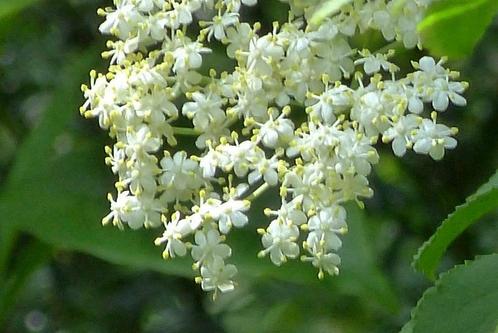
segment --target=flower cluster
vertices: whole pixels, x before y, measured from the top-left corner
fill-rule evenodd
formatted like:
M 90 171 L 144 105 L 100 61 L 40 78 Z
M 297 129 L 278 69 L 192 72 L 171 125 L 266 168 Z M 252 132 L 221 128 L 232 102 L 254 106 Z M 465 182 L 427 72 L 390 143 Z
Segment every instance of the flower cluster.
M 276 266 L 296 257 L 315 266 L 319 277 L 338 274 L 340 238 L 347 230 L 345 203 L 370 197 L 373 193 L 368 181 L 372 166 L 379 158 L 375 145 L 379 141 L 390 143 L 395 155 L 402 156 L 409 150 L 441 160 L 446 150 L 456 147 L 456 130 L 437 122 L 437 114 L 446 110 L 450 102 L 463 107 L 467 101 L 461 95 L 468 84 L 456 81 L 459 74 L 444 68 L 444 61 L 426 57 L 412 63 L 414 71 L 404 76 L 399 74 L 399 67 L 391 62 L 394 51 L 376 52 L 351 48 L 350 37 L 368 30 L 379 30 L 386 41 L 396 41 L 408 48 L 421 46 L 415 29 L 430 1 L 422 0 L 391 1 L 379 0 L 372 1 L 356 0 L 342 7 L 339 13 L 315 26 L 309 20 L 324 1 L 287 0 L 290 18 L 283 24 L 276 23 L 264 34 L 260 23 L 251 24 L 240 21 L 240 7 L 256 5 L 257 0 L 114 0 L 115 7 L 98 11 L 105 19 L 99 30 L 114 37 L 103 56 L 111 60 L 106 75 L 91 72 L 90 86 L 82 86 L 86 101 L 80 110 L 85 117 L 95 117 L 115 141 L 114 147 L 106 147 L 106 162 L 117 176 L 115 197 L 109 195 L 111 213 L 102 222 L 133 228 L 164 226 L 164 232 L 154 243 L 164 246 L 164 258 L 191 255 L 198 275 L 196 279 L 205 291 L 224 292 L 233 290 L 236 267 L 228 263 L 233 250 L 224 242 L 232 229 L 249 224 L 247 213 L 253 201 L 262 193 L 273 188 L 279 189 L 280 207 L 263 211 L 269 218 L 269 226 L 257 230 L 262 238 L 261 257 L 268 256 Z M 204 56 L 212 51 L 211 42 L 226 46 L 226 56 L 236 64 L 231 72 L 200 74 Z M 195 136 L 196 153 L 177 149 L 179 136 Z

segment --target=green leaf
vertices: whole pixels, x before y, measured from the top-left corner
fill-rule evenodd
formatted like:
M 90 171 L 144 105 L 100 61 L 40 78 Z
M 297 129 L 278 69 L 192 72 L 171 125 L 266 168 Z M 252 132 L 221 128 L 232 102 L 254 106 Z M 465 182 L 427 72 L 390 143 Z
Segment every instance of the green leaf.
M 24 9 L 40 1 L 41 0 L 0 0 L 0 19 L 3 19 L 5 17 L 14 15 L 18 13 Z
M 454 58 L 460 58 L 471 54 L 475 46 L 491 23 L 498 10 L 498 1 L 494 0 L 443 0 L 434 2 L 428 10 L 425 17 L 419 24 L 418 29 L 421 35 L 423 45 L 429 49 L 431 53 L 437 56 L 448 56 Z
M 314 12 L 309 22 L 313 25 L 318 25 L 326 18 L 336 13 L 344 6 L 352 2 L 352 0 L 329 0 L 322 5 L 319 9 Z
M 450 333 L 461 332 L 484 333 L 495 332 L 498 322 L 498 253 L 479 257 L 462 265 L 457 266 L 441 276 L 434 286 L 427 290 L 419 301 L 416 307 L 412 312 L 412 319 L 405 327 L 403 332 L 418 333 Z
M 498 207 L 498 172 L 473 195 L 469 197 L 463 205 L 457 206 L 454 212 L 448 216 L 438 228 L 434 234 L 419 248 L 418 252 L 414 258 L 413 266 L 418 270 L 425 274 L 433 280 L 435 272 L 440 260 L 447 248 L 455 238 L 457 238 L 460 234 L 484 215 Z

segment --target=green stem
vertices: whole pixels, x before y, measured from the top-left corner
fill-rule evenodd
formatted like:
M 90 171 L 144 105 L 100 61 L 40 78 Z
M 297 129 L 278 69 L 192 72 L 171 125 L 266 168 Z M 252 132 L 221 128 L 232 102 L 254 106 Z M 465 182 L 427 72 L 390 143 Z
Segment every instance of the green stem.
M 259 187 L 252 193 L 244 199 L 251 201 L 255 199 L 261 195 L 263 193 L 270 187 L 268 184 L 269 183 L 264 183 Z
M 193 128 L 177 127 L 173 127 L 173 133 L 177 135 L 194 136 L 198 136 L 203 133 Z

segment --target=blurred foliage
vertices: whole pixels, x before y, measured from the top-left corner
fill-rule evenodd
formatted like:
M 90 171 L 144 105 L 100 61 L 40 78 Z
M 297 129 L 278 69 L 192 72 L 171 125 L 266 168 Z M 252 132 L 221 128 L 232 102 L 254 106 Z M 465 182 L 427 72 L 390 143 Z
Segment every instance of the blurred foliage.
M 498 61 L 497 26 L 492 26 L 469 61 L 452 63 L 471 84 L 467 97 L 469 104 L 466 110 L 454 109 L 442 115 L 461 130 L 459 147 L 438 164 L 425 157 L 410 155 L 401 160 L 393 157 L 389 149 L 380 147 L 381 163 L 376 167 L 373 184 L 376 194 L 363 212 L 349 206 L 350 232 L 344 239 L 342 272 L 340 276 L 319 282 L 313 269 L 299 263 L 290 263 L 279 269 L 256 257 L 260 242 L 254 232 L 263 216 L 255 214 L 250 219 L 256 223 L 252 230 L 238 230 L 233 236 L 234 259 L 240 269 L 238 290 L 213 302 L 191 281 L 189 265 L 179 260 L 164 262 L 152 242 L 157 232 L 129 232 L 101 226 L 98 221 L 106 214 L 105 192 L 112 190 L 112 175 L 105 168 L 102 146 L 110 142 L 94 123 L 79 118 L 78 108 L 82 101 L 78 86 L 85 81 L 90 68 L 105 69 L 106 63 L 97 57 L 106 42 L 98 33 L 96 8 L 111 4 L 102 0 L 5 1 L 0 3 L 0 176 L 0 330 L 7 332 L 345 332 L 397 332 L 410 316 L 410 310 L 430 283 L 410 268 L 411 257 L 448 214 L 493 173 L 498 165 L 497 113 Z M 456 240 L 443 260 L 441 271 L 480 254 L 497 252 L 498 231 L 495 211 L 473 226 Z M 267 23 L 285 18 L 285 6 L 275 0 L 267 0 L 263 8 L 250 9 L 242 15 Z M 379 34 L 367 33 L 355 40 L 358 46 L 382 46 Z M 409 60 L 422 55 L 418 50 L 399 53 L 400 62 L 409 66 Z M 229 66 L 218 63 L 215 53 L 208 61 L 210 66 Z M 273 199 L 263 196 L 257 204 L 266 205 Z M 446 277 L 460 276 L 460 267 Z

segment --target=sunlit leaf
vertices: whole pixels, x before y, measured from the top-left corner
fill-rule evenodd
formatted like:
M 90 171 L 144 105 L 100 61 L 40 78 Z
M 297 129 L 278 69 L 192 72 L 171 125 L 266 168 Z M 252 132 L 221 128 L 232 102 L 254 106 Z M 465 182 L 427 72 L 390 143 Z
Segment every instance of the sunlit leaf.
M 498 10 L 498 1 L 494 0 L 441 0 L 433 3 L 426 14 L 426 16 L 419 24 L 418 29 L 421 35 L 424 46 L 428 48 L 433 55 L 440 56 L 447 56 L 457 58 L 463 57 L 471 54 L 475 46 L 481 38 L 493 19 Z

